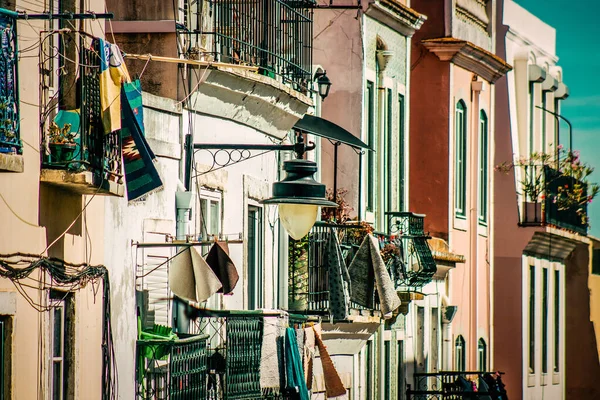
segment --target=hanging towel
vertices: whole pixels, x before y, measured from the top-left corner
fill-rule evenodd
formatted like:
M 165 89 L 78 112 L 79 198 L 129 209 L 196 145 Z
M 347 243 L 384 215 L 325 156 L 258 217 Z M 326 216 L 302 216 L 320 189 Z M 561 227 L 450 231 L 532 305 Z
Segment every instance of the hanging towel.
M 367 289 L 368 281 L 366 271 L 372 270 L 375 280 L 375 286 L 377 290 L 380 302 L 381 310 L 386 319 L 392 317 L 391 313 L 399 307 L 401 303 L 385 265 L 378 248 L 378 241 L 369 233 L 364 239 L 360 247 L 349 268 L 351 283 L 352 293 L 365 300 L 369 294 L 368 289 L 365 294 L 363 289 Z M 356 287 L 362 288 L 357 292 Z
M 488 394 L 491 394 L 491 390 L 482 376 L 479 376 L 478 381 L 478 392 L 485 393 L 489 393 L 487 394 L 478 394 L 478 399 L 481 400 L 492 400 L 492 397 Z
M 350 302 L 349 289 L 350 277 L 345 263 L 342 256 L 336 232 L 332 231 L 328 236 L 327 249 L 327 261 L 329 284 L 329 306 L 332 317 L 337 320 L 343 320 L 347 319 L 349 312 L 349 300 Z
M 169 270 L 169 285 L 173 293 L 180 298 L 190 301 L 197 302 L 202 302 L 206 300 L 220 289 L 222 285 L 215 274 L 195 248 L 189 247 L 180 252 L 171 260 L 171 264 Z
M 369 245 L 365 245 L 365 241 L 364 239 L 361 245 L 351 261 L 348 268 L 351 281 L 351 300 L 364 307 L 370 309 L 374 309 L 374 296 L 375 284 L 374 269 L 373 271 Z
M 98 53 L 100 57 L 100 96 L 102 113 L 102 117 L 105 133 L 109 133 L 121 129 L 121 100 L 120 95 L 122 82 L 129 82 L 130 78 L 119 48 L 114 44 L 109 43 L 102 39 L 97 39 Z
M 141 89 L 140 82 L 137 80 L 130 83 L 124 83 L 121 90 L 122 100 L 122 114 L 121 137 L 123 152 L 123 159 L 125 174 L 125 180 L 127 188 L 127 196 L 129 201 L 141 200 L 149 194 L 162 189 L 163 184 L 154 163 L 155 157 L 144 136 L 143 113 Z
M 285 342 L 286 368 L 287 388 L 290 393 L 298 393 L 299 397 L 291 396 L 303 400 L 309 400 L 308 390 L 304 378 L 304 374 L 302 368 L 302 361 L 298 349 L 298 345 L 296 339 L 296 331 L 292 328 L 286 328 L 286 344 Z
M 231 294 L 239 279 L 238 273 L 233 262 L 229 256 L 229 250 L 226 242 L 216 242 L 211 248 L 206 258 L 206 261 L 219 279 L 222 284 L 222 288 L 219 289 L 219 293 L 227 294 Z
M 280 365 L 281 367 L 281 344 L 285 327 L 283 326 L 284 320 L 280 318 L 268 317 L 263 317 L 263 332 L 261 352 L 260 377 L 260 386 L 263 393 L 270 394 L 274 393 L 278 395 L 281 385 Z
M 312 388 L 313 372 L 313 366 L 315 351 L 315 330 L 311 327 L 309 328 L 305 328 L 304 331 L 305 340 L 303 350 L 303 367 L 308 389 L 311 390 Z
M 319 350 L 319 353 L 322 364 L 323 374 L 325 382 L 326 392 L 326 397 L 329 398 L 342 396 L 346 394 L 346 390 L 331 358 L 327 351 L 326 347 L 323 342 L 320 333 L 314 330 L 316 344 Z

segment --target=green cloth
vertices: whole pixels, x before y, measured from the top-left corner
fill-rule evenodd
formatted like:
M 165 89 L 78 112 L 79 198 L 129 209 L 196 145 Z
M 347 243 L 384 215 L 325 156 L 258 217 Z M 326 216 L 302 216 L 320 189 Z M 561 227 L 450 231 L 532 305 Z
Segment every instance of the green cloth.
M 286 328 L 286 363 L 287 389 L 293 392 L 299 392 L 299 400 L 309 400 L 309 396 L 308 391 L 304 377 L 304 373 L 302 363 L 302 359 L 298 350 L 298 344 L 296 338 L 296 331 L 292 328 Z

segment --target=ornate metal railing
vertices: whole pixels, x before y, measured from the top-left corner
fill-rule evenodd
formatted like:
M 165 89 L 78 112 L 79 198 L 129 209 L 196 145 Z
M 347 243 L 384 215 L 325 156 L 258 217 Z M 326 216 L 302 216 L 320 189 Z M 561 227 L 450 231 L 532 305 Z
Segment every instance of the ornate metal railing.
M 582 186 L 584 191 L 581 196 L 582 202 L 578 204 L 567 204 L 566 206 L 555 200 L 555 195 L 559 193 L 559 188 L 567 188 L 564 190 L 575 190 L 575 185 L 582 185 L 582 183 L 571 177 L 563 175 L 558 171 L 549 167 L 545 166 L 544 173 L 546 192 L 544 203 L 545 222 L 556 226 L 574 231 L 582 235 L 587 235 L 588 224 L 587 223 L 587 204 L 586 187 Z
M 20 138 L 19 126 L 20 122 L 19 105 L 19 87 L 18 82 L 17 59 L 18 50 L 17 43 L 16 22 L 14 19 L 4 15 L 0 15 L 0 43 L 1 47 L 0 52 L 0 153 L 22 154 L 22 144 Z
M 390 238 L 395 238 L 396 242 L 399 240 L 400 254 L 399 259 L 394 259 L 395 266 L 393 275 L 397 289 L 421 287 L 431 281 L 437 269 L 437 267 L 427 241 L 431 237 L 424 232 L 424 215 L 417 214 L 410 212 L 387 212 L 388 222 L 388 233 Z
M 329 314 L 329 267 L 326 260 L 327 252 L 327 240 L 331 234 L 337 234 L 344 260 L 348 266 L 361 244 L 365 234 L 363 226 L 356 224 L 337 224 L 317 222 L 306 237 L 300 241 L 291 241 L 289 265 L 290 272 L 288 294 L 288 305 L 291 310 L 312 314 Z M 354 309 L 367 309 L 363 306 L 350 301 L 350 307 Z M 376 297 L 373 301 L 375 309 L 378 309 L 378 302 Z
M 139 339 L 136 343 L 136 399 L 170 400 L 189 399 L 206 399 L 207 343 L 208 335 L 184 335 L 185 337 L 174 339 Z
M 278 345 L 283 351 L 283 334 L 287 326 L 302 328 L 306 318 L 300 316 L 278 311 L 221 311 L 204 309 L 197 311 L 195 322 L 190 330 L 208 335 L 207 388 L 207 398 L 218 400 L 241 399 L 281 399 L 294 398 L 287 395 L 282 384 L 282 390 L 269 393 L 262 390 L 260 385 L 262 348 L 263 344 L 263 334 L 282 336 L 280 343 L 273 339 L 274 350 L 273 358 L 277 359 Z M 284 372 L 285 368 L 284 360 L 280 359 L 280 370 L 276 374 L 282 378 L 281 383 L 285 382 Z M 277 368 L 277 363 L 271 363 Z
M 488 398 L 499 399 L 506 395 L 505 387 L 501 377 L 502 373 L 494 372 L 472 371 L 442 371 L 433 373 L 416 373 L 413 375 L 414 381 L 414 385 L 407 385 L 407 400 L 454 400 Z
M 223 62 L 258 66 L 260 73 L 274 77 L 278 76 L 286 83 L 294 84 L 296 90 L 306 91 L 311 81 L 312 59 L 312 19 L 314 0 L 239 0 L 199 1 L 183 0 L 179 12 L 178 32 L 184 44 L 180 49 L 181 54 L 190 58 L 208 58 Z
M 100 176 L 103 180 L 122 183 L 123 171 L 120 131 L 105 132 L 102 119 L 100 94 L 100 61 L 98 40 L 77 33 L 60 31 L 50 33 L 46 32 L 41 44 L 40 61 L 41 147 L 42 168 L 64 169 L 75 172 L 90 171 Z

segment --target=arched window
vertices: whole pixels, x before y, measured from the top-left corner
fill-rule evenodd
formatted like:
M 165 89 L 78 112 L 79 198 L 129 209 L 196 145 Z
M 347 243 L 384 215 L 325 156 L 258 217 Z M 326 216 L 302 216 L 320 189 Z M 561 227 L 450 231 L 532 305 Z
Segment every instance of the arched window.
M 481 110 L 480 112 L 479 127 L 479 197 L 478 218 L 480 223 L 487 224 L 488 202 L 488 165 L 489 161 L 488 148 L 489 133 L 488 135 L 488 119 L 485 111 Z
M 459 335 L 455 342 L 455 371 L 465 371 L 466 367 L 466 346 L 465 341 L 462 335 Z
M 464 102 L 462 100 L 457 103 L 455 113 L 455 198 L 455 215 L 461 217 L 466 217 L 466 164 L 467 160 L 466 156 L 467 148 L 467 108 Z
M 481 371 L 486 371 L 487 369 L 487 345 L 484 339 L 480 338 L 478 342 L 478 370 Z

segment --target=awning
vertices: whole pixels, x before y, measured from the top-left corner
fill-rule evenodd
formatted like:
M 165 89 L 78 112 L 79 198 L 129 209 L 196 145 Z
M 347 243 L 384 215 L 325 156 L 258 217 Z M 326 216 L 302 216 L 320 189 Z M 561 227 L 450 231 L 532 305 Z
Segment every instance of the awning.
M 303 118 L 298 121 L 294 126 L 295 129 L 329 139 L 335 142 L 343 143 L 355 148 L 372 150 L 369 146 L 345 129 L 334 123 L 325 119 L 311 115 L 306 114 Z

